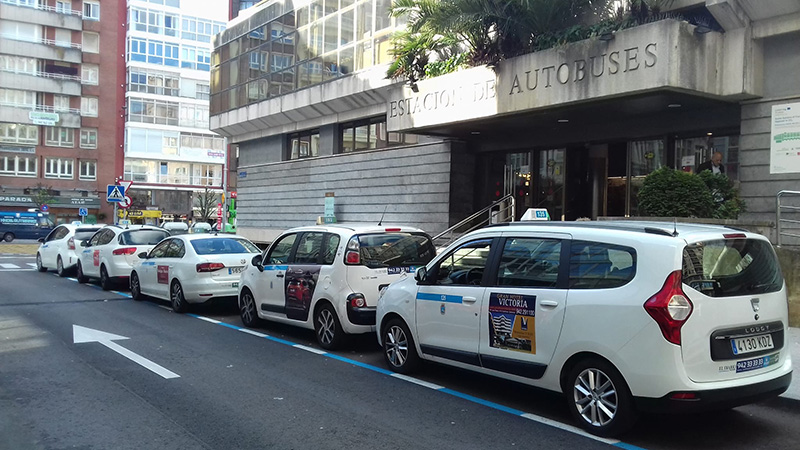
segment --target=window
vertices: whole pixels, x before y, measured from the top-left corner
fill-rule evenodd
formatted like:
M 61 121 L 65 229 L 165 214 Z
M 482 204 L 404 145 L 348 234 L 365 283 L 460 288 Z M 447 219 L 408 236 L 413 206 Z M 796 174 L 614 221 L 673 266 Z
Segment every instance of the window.
M 217 136 L 184 133 L 183 133 L 181 135 L 181 148 L 188 148 L 199 149 L 214 150 L 220 152 L 224 151 L 224 138 Z
M 81 97 L 81 116 L 96 117 L 98 116 L 98 97 Z
M 221 176 L 222 170 L 222 165 L 202 164 L 193 164 L 192 167 L 193 173 L 193 177 L 190 184 L 209 186 L 221 186 L 222 180 Z
M 442 285 L 480 285 L 483 277 L 483 274 L 491 247 L 492 239 L 483 239 L 466 243 L 454 250 L 444 258 L 439 261 L 438 265 L 432 268 L 429 278 L 433 284 Z
M 139 92 L 145 92 L 155 94 L 171 96 L 179 96 L 179 77 L 156 72 L 150 72 L 132 68 L 129 73 L 129 90 Z
M 297 159 L 318 156 L 318 150 L 320 137 L 318 129 L 301 133 L 297 133 L 289 135 L 289 148 L 290 150 L 289 159 Z
M 38 168 L 37 165 L 38 158 L 34 155 L 26 156 L 12 155 L 0 155 L 0 175 L 7 175 L 23 177 L 37 177 Z
M 79 180 L 96 180 L 96 161 L 86 160 L 80 160 L 80 165 Z
M 100 3 L 92 1 L 84 0 L 83 5 L 83 16 L 84 20 L 100 20 Z
M 129 98 L 128 120 L 132 122 L 137 122 L 168 125 L 178 125 L 179 121 L 178 117 L 179 113 L 179 107 L 178 103 L 149 99 L 141 99 Z
M 33 109 L 36 105 L 36 92 L 11 89 L 0 89 L 0 104 L 17 107 L 29 108 Z
M 168 66 L 177 67 L 179 66 L 179 46 L 176 44 L 164 43 L 164 65 Z
M 89 53 L 99 53 L 99 34 L 92 32 L 84 31 L 82 34 L 82 51 Z
M 72 128 L 58 127 L 46 127 L 46 134 L 45 145 L 59 147 L 65 147 L 70 148 L 74 147 L 74 132 Z
M 290 253 L 297 237 L 297 234 L 291 234 L 279 239 L 271 248 L 264 261 L 264 265 L 269 265 L 288 264 Z
M 38 136 L 39 127 L 35 125 L 30 125 L 11 123 L 0 123 L 0 142 L 3 143 L 36 145 L 39 141 Z
M 129 53 L 128 58 L 133 61 L 146 62 L 147 60 L 147 42 L 145 39 L 131 38 L 129 40 Z
M 180 126 L 208 129 L 209 127 L 209 113 L 208 106 L 188 104 L 184 104 L 180 106 Z
M 400 133 L 387 133 L 386 122 L 385 118 L 378 117 L 375 118 L 363 120 L 343 125 L 341 135 L 341 151 L 344 153 L 360 150 L 379 148 L 383 148 L 395 145 L 417 143 L 417 136 L 415 135 Z
M 82 64 L 81 71 L 81 78 L 82 84 L 97 85 L 99 78 L 99 66 L 92 64 Z
M 319 256 L 321 251 L 324 233 L 316 233 L 308 232 L 303 234 L 297 247 L 294 258 L 291 262 L 294 264 L 317 264 Z
M 72 159 L 60 158 L 45 158 L 45 178 L 73 179 L 73 170 L 74 162 Z
M 0 70 L 18 73 L 22 73 L 35 74 L 38 69 L 38 62 L 36 58 L 30 58 L 18 56 L 6 55 L 0 55 Z
M 335 260 L 336 255 L 340 241 L 339 235 L 331 233 L 326 233 L 325 237 L 324 252 L 322 264 L 329 265 L 333 264 Z
M 176 15 L 165 13 L 164 16 L 164 34 L 168 36 L 178 36 L 177 26 L 178 28 L 178 18 Z
M 572 241 L 570 253 L 569 289 L 599 289 L 620 287 L 632 280 L 636 269 L 636 251 L 632 248 L 610 244 L 582 241 Z
M 196 86 L 196 98 L 199 99 L 205 100 L 209 100 L 210 96 L 210 86 L 211 85 L 198 83 Z
M 91 149 L 97 149 L 97 129 L 80 129 L 80 148 Z
M 560 240 L 525 238 L 508 238 L 505 243 L 501 257 L 498 272 L 498 286 L 543 287 L 556 288 L 560 264 L 561 244 Z
M 66 0 L 57 0 L 56 3 L 56 12 L 66 14 L 71 14 L 72 9 L 71 2 L 72 1 Z
M 54 95 L 53 105 L 54 111 L 59 112 L 64 111 L 68 111 L 70 108 L 70 97 L 65 95 Z

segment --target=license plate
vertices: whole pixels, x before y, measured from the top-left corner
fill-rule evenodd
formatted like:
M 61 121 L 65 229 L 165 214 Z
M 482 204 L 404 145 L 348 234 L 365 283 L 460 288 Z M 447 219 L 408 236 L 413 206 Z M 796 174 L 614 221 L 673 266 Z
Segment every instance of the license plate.
M 232 267 L 228 269 L 228 273 L 231 274 L 238 274 L 242 272 L 243 271 L 243 267 Z
M 740 361 L 736 362 L 736 373 L 745 372 L 759 369 L 774 365 L 779 362 L 779 353 L 774 354 L 748 360 Z
M 232 284 L 232 288 L 238 288 L 239 284 L 238 282 L 233 282 Z
M 741 338 L 732 339 L 731 344 L 732 350 L 734 355 L 740 355 L 765 350 L 773 349 L 774 345 L 772 341 L 771 334 L 763 334 L 765 335 L 752 336 Z

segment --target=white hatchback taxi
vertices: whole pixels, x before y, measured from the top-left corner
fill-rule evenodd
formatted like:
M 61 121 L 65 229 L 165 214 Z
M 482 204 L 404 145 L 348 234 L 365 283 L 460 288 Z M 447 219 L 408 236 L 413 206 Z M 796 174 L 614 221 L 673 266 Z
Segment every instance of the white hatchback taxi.
M 788 322 L 787 291 L 772 244 L 762 235 L 720 226 L 650 222 L 611 221 L 607 222 L 522 222 L 489 227 L 462 236 L 426 266 L 390 285 L 379 299 L 377 313 L 378 338 L 390 369 L 407 374 L 423 358 L 564 393 L 575 421 L 594 435 L 618 435 L 633 425 L 638 411 L 678 412 L 731 407 L 776 396 L 788 389 L 793 367 L 786 342 Z
M 239 279 L 244 268 L 260 250 L 248 240 L 237 236 L 205 234 L 183 234 L 163 240 L 148 252 L 142 252 L 138 254 L 139 261 L 135 263 L 130 274 L 130 288 L 132 296 L 135 300 L 141 300 L 146 295 L 170 301 L 174 311 L 182 313 L 187 311 L 190 304 L 203 303 L 213 299 L 237 298 Z
M 77 278 L 79 283 L 85 283 L 91 278 L 99 279 L 101 287 L 105 290 L 111 289 L 117 281 L 122 280 L 126 281 L 131 272 L 131 267 L 137 259 L 136 255 L 143 251 L 148 251 L 157 243 L 169 236 L 169 232 L 157 227 L 145 225 L 131 225 L 124 228 L 116 225 L 107 225 L 86 240 L 82 241 L 77 268 Z
M 402 226 L 352 225 L 338 225 L 301 227 L 288 230 L 278 237 L 264 253 L 255 257 L 242 275 L 239 296 L 239 306 L 243 323 L 249 327 L 257 326 L 261 318 L 315 330 L 319 345 L 327 349 L 335 348 L 347 334 L 360 334 L 374 332 L 376 305 L 380 290 L 399 278 L 403 273 L 414 272 L 417 267 L 426 265 L 436 253 L 430 238 L 420 229 Z
M 58 226 L 45 237 L 40 239 L 41 244 L 37 252 L 36 261 L 37 268 L 39 272 L 45 272 L 50 268 L 55 267 L 59 276 L 64 277 L 68 275 L 70 271 L 76 267 L 78 259 L 76 252 L 76 244 L 91 237 L 94 233 L 101 229 L 104 225 L 89 225 L 63 224 Z

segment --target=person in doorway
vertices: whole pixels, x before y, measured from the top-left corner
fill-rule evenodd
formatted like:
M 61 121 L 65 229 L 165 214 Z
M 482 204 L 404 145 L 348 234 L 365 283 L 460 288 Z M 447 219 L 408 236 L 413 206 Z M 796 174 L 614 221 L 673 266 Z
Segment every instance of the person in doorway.
M 703 163 L 699 165 L 697 169 L 697 174 L 705 170 L 711 170 L 715 174 L 725 174 L 725 167 L 722 163 L 723 155 L 719 152 L 715 152 L 710 160 Z

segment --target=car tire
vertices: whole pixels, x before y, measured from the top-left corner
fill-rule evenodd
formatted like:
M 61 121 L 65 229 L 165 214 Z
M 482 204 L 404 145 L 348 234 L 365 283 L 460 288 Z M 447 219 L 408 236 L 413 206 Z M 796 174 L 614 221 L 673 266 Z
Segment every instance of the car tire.
M 383 356 L 388 365 L 391 370 L 399 373 L 406 374 L 413 372 L 418 366 L 420 362 L 419 356 L 416 350 L 415 343 L 410 331 L 404 321 L 398 318 L 393 318 L 383 328 L 382 336 L 383 346 Z
M 101 265 L 100 270 L 100 285 L 102 289 L 107 291 L 112 289 L 114 284 L 108 274 L 106 269 L 104 265 Z
M 140 301 L 145 298 L 141 292 L 141 287 L 139 278 L 137 272 L 132 272 L 129 283 L 130 285 L 131 296 L 133 300 Z
M 60 255 L 57 258 L 57 273 L 59 277 L 65 277 L 68 275 L 67 271 L 64 267 L 63 265 L 63 261 Z
M 636 418 L 636 413 L 631 394 L 627 385 L 622 376 L 613 365 L 599 358 L 587 358 L 580 361 L 569 371 L 564 388 L 566 398 L 570 412 L 581 428 L 592 434 L 603 437 L 618 436 L 627 431 L 634 425 Z
M 320 346 L 327 350 L 331 350 L 337 348 L 341 343 L 344 338 L 344 332 L 342 328 L 336 312 L 331 304 L 324 302 L 316 309 L 314 316 L 314 327 L 317 340 Z
M 8 232 L 3 235 L 3 240 L 6 242 L 11 242 L 14 240 L 15 236 L 13 233 Z
M 251 328 L 259 326 L 262 321 L 258 316 L 256 303 L 253 295 L 249 289 L 243 289 L 239 301 L 239 305 L 241 320 L 245 327 Z
M 77 282 L 81 284 L 87 283 L 89 281 L 88 277 L 85 276 L 83 272 L 81 263 L 79 262 L 78 261 L 77 268 L 77 275 L 76 273 Z
M 173 311 L 177 313 L 184 313 L 188 311 L 188 304 L 185 299 L 183 292 L 182 287 L 179 281 L 176 280 L 171 283 L 170 289 L 170 298 Z
M 47 270 L 47 268 L 43 266 L 41 256 L 38 252 L 37 254 L 36 259 L 36 267 L 39 272 L 46 272 Z

